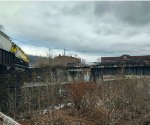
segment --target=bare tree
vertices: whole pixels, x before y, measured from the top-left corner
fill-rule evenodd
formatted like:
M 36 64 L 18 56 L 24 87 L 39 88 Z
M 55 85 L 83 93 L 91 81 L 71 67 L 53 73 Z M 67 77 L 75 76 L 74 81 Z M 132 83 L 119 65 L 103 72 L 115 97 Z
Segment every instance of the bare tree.
M 3 31 L 4 30 L 4 26 L 0 24 L 0 31 Z
M 51 49 L 49 47 L 49 53 L 47 55 L 49 62 L 50 67 L 52 64 L 53 66 L 53 53 Z

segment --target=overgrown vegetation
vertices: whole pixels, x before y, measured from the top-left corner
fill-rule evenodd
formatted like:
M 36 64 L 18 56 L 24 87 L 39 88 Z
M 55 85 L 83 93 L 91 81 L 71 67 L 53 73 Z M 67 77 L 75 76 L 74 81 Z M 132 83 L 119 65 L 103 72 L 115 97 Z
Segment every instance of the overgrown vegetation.
M 40 109 L 32 111 L 31 119 L 27 123 L 33 125 L 33 124 L 40 125 L 148 125 L 150 121 L 150 84 L 149 86 L 150 81 L 150 77 L 141 77 L 137 78 L 133 78 L 127 79 L 119 78 L 113 81 L 102 81 L 98 83 L 93 83 L 87 82 L 89 83 L 79 82 L 71 83 L 63 86 L 63 89 L 68 92 L 67 96 L 63 97 L 56 96 L 53 99 L 44 88 L 45 94 L 36 99 L 40 99 L 51 97 L 51 99 L 45 101 L 47 102 L 51 100 L 49 104 L 54 106 L 51 108 L 47 108 L 46 111 L 41 107 L 41 111 Z M 42 102 L 38 101 L 40 105 L 45 103 L 44 100 Z M 60 105 L 56 107 L 59 103 Z M 56 89 L 55 90 L 56 93 Z

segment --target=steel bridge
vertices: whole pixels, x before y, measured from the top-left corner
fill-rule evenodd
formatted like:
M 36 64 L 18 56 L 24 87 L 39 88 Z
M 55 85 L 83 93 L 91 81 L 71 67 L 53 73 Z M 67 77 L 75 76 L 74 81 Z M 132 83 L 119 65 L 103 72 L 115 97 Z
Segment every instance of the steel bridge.
M 150 65 L 124 65 L 120 66 L 116 65 L 110 66 L 94 65 L 96 66 L 92 66 L 91 69 L 91 74 L 96 76 L 111 75 L 150 75 Z

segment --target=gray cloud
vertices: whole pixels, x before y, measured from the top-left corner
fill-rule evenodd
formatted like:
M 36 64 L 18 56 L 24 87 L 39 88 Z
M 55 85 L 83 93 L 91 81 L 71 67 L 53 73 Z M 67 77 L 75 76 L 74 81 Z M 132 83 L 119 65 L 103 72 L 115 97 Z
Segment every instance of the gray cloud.
M 14 38 L 40 45 L 52 47 L 56 47 L 61 48 L 65 47 L 73 51 L 79 52 L 84 51 L 101 55 L 102 52 L 111 51 L 121 51 L 140 50 L 149 49 L 150 47 L 149 43 L 150 39 L 150 2 L 129 2 L 131 1 L 125 2 L 103 2 L 99 1 L 95 2 L 49 2 L 31 2 L 0 2 L 0 9 L 1 7 L 0 16 L 0 24 L 4 25 L 6 34 L 7 33 Z
M 96 2 L 95 7 L 95 14 L 99 16 L 102 16 L 108 13 L 110 13 L 114 15 L 117 19 L 126 23 L 128 23 L 132 25 L 147 25 L 145 24 L 149 23 L 150 17 L 149 15 L 150 11 L 150 2 L 148 1 L 116 1 L 114 2 Z

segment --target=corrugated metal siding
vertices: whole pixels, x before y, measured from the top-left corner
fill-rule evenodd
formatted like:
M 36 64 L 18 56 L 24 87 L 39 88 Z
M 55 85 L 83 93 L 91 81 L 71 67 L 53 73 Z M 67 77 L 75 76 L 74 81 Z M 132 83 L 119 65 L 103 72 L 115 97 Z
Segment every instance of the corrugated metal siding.
M 15 55 L 11 53 L 4 50 L 0 49 L 0 64 L 2 65 L 9 66 L 13 66 L 15 62 Z

